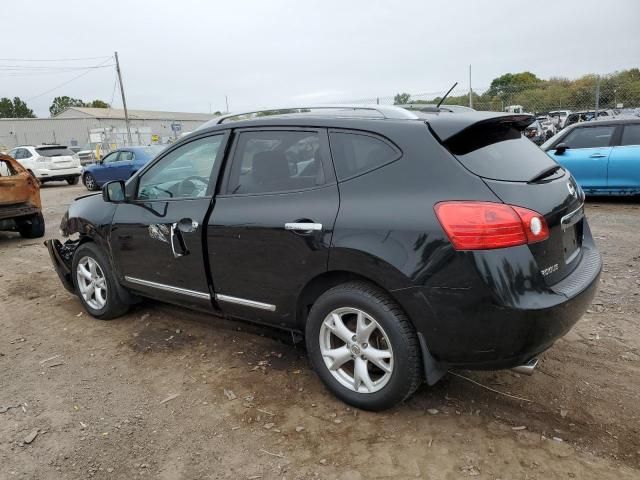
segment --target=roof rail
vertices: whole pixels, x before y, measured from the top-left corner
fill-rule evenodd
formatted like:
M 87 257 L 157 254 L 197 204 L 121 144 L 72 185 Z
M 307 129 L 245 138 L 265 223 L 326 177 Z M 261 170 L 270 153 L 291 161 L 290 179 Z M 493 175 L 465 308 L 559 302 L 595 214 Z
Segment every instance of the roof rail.
M 339 114 L 341 110 L 344 112 L 362 112 L 362 117 L 372 118 L 393 119 L 406 119 L 411 120 L 420 119 L 415 114 L 403 108 L 396 106 L 372 104 L 374 105 L 365 104 L 361 105 L 355 104 L 329 104 L 325 105 L 301 106 L 278 107 L 244 112 L 227 114 L 213 119 L 202 125 L 199 129 L 221 124 L 228 120 L 237 117 L 242 117 L 261 114 L 270 114 L 274 115 L 283 114 L 289 115 L 296 114 L 305 114 L 320 110 L 331 110 L 335 111 Z M 351 114 L 348 116 L 355 116 Z

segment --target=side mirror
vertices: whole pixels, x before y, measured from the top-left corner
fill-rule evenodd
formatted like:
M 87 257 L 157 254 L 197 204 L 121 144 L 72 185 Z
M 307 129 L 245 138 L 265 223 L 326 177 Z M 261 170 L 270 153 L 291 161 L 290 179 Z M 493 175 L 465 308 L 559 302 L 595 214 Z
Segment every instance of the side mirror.
M 102 188 L 102 197 L 105 202 L 118 203 L 124 202 L 126 198 L 125 191 L 125 182 L 121 180 L 117 181 L 112 181 L 105 184 Z
M 563 142 L 564 143 L 559 143 L 559 144 L 555 146 L 555 153 L 558 154 L 562 154 L 569 148 L 567 144 Z

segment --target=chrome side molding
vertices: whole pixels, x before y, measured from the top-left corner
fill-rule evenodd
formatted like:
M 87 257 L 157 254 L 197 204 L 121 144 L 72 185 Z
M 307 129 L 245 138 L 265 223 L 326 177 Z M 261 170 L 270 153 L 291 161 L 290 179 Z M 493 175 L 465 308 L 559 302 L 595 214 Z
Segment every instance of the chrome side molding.
M 249 307 L 265 310 L 272 311 L 276 311 L 276 306 L 274 305 L 247 299 L 220 294 L 216 294 L 215 297 L 217 301 L 232 303 Z
M 210 300 L 211 296 L 209 293 L 192 290 L 159 283 L 141 279 L 133 277 L 125 276 L 124 279 L 128 282 L 144 286 L 158 289 L 173 293 L 185 295 L 197 298 Z

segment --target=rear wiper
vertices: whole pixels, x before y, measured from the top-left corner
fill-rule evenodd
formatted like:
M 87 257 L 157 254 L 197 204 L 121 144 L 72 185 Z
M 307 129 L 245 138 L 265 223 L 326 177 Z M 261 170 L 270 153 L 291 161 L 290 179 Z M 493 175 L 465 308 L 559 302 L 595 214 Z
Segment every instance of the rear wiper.
M 556 172 L 560 169 L 562 169 L 562 166 L 558 165 L 555 165 L 548 167 L 543 170 L 526 182 L 529 183 L 536 183 L 544 179 L 545 178 L 550 176 Z

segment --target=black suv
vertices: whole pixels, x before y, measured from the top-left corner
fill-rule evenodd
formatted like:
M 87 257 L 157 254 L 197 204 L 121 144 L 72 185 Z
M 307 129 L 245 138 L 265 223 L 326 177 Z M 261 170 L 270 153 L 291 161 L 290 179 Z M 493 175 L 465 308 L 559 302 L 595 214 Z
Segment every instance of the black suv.
M 128 181 L 107 183 L 102 192 L 75 200 L 61 222 L 62 233 L 74 236 L 63 245 L 58 240 L 47 240 L 50 256 L 65 287 L 77 294 L 90 315 L 105 320 L 121 315 L 142 296 L 218 314 L 242 318 L 303 334 L 312 366 L 329 389 L 346 402 L 365 409 L 384 409 L 410 396 L 424 380 L 433 385 L 449 368 L 499 369 L 517 367 L 524 372 L 534 369 L 537 356 L 570 330 L 592 301 L 602 264 L 583 213 L 584 195 L 568 173 L 521 134 L 534 117 L 486 112 L 450 113 L 411 112 L 397 107 L 346 107 L 288 110 L 277 116 L 218 118 L 171 146 Z

